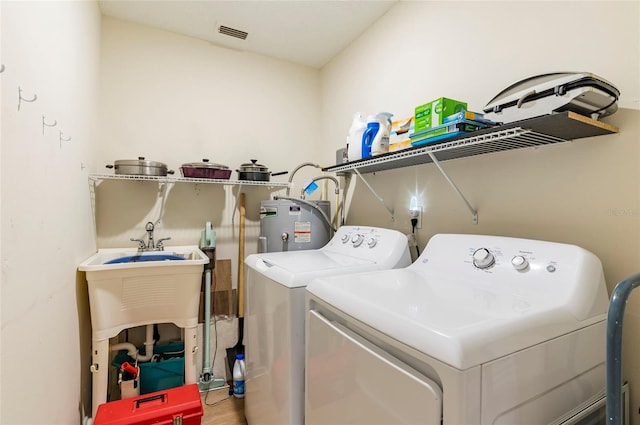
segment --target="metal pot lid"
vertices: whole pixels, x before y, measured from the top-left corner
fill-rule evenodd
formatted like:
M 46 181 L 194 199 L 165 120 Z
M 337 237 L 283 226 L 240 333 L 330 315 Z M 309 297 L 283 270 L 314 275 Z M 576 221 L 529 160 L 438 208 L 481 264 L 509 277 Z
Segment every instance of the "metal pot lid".
M 188 163 L 182 164 L 182 167 L 204 168 L 223 169 L 228 169 L 229 167 L 225 165 L 213 163 L 209 163 L 209 159 L 203 159 L 202 162 L 198 162 Z
M 162 168 L 166 169 L 167 165 L 163 163 L 154 161 L 147 160 L 143 157 L 138 157 L 138 160 L 120 160 L 114 161 L 114 166 L 139 166 L 157 168 Z
M 240 171 L 245 172 L 268 172 L 268 168 L 266 166 L 257 163 L 257 160 L 251 159 L 251 163 L 245 163 L 240 166 Z

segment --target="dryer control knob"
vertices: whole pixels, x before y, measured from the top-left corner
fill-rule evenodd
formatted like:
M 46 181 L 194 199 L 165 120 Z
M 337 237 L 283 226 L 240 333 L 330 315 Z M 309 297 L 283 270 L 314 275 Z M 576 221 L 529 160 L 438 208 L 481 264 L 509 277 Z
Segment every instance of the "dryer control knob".
M 341 239 L 342 243 L 346 243 L 350 240 L 350 236 L 348 234 L 344 234 L 346 235 L 343 235 Z
M 488 249 L 484 248 L 481 248 L 476 250 L 473 254 L 473 263 L 477 268 L 484 269 L 491 267 L 495 263 L 495 259 L 492 253 Z
M 375 247 L 377 243 L 377 240 L 373 237 L 372 237 L 368 239 L 367 242 L 368 247 L 371 248 Z
M 352 237 L 351 241 L 354 247 L 358 247 L 359 246 L 363 243 L 364 239 L 364 236 L 362 235 L 357 234 Z
M 514 256 L 511 261 L 511 262 L 513 266 L 516 270 L 521 271 L 526 270 L 529 265 L 528 261 L 527 260 L 524 256 Z

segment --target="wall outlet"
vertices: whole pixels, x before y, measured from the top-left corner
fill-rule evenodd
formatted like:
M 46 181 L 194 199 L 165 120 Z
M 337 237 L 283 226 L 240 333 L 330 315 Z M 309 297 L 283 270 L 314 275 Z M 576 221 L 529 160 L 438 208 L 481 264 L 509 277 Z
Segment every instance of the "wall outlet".
M 410 210 L 409 215 L 410 215 L 410 219 L 415 218 L 417 218 L 417 222 L 416 229 L 421 229 L 422 227 L 422 207 L 419 207 L 415 210 Z

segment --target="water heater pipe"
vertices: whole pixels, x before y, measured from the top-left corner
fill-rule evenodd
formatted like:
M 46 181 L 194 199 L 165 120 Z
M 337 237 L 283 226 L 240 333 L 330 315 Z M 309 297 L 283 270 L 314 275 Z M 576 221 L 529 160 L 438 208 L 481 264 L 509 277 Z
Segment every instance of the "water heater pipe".
M 286 196 L 290 196 L 290 183 L 291 183 L 296 172 L 300 169 L 306 166 L 312 166 L 316 168 L 321 168 L 323 167 L 318 164 L 310 162 L 306 162 L 299 165 L 290 173 L 288 182 L 289 184 L 286 190 Z
M 338 225 L 339 228 L 344 222 L 343 215 L 343 211 L 341 207 L 342 201 L 339 196 L 340 192 L 340 185 L 338 180 L 334 177 L 326 175 L 316 177 L 311 180 L 313 182 L 324 179 L 333 181 L 335 185 L 336 203 L 336 217 L 340 211 L 340 219 Z M 305 192 L 304 187 L 301 192 L 301 198 L 304 199 L 304 194 Z M 335 216 L 334 219 L 335 222 Z

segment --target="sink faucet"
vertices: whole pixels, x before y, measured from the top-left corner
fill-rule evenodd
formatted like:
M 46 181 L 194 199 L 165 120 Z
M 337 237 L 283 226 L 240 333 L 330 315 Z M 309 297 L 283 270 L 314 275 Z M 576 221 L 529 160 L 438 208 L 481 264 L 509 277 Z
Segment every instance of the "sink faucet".
M 148 237 L 147 243 L 140 239 L 130 238 L 131 241 L 138 242 L 138 252 L 157 251 L 163 251 L 164 249 L 163 242 L 171 239 L 170 237 L 158 239 L 157 245 L 154 241 L 154 230 L 155 226 L 152 222 L 148 222 L 145 227 Z
M 152 251 L 155 247 L 153 231 L 154 233 L 154 225 L 152 222 L 148 222 L 145 227 L 148 237 L 147 249 L 151 249 Z

